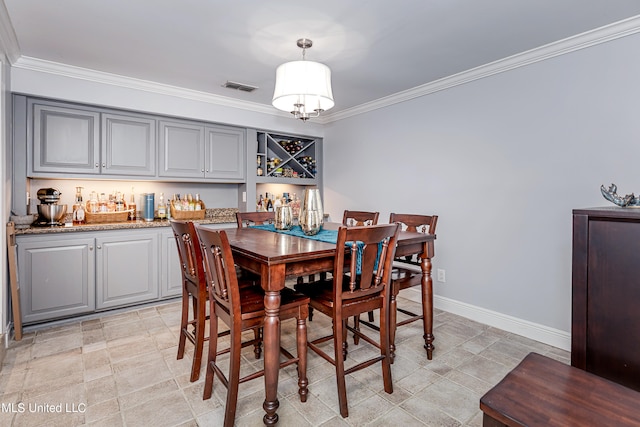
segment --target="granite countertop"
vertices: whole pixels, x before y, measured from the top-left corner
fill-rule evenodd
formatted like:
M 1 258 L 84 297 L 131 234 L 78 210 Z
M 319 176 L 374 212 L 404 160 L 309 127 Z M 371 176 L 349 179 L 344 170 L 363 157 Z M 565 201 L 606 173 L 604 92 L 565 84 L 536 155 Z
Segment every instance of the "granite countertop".
M 169 220 L 155 220 L 152 222 L 147 222 L 143 220 L 137 220 L 135 221 L 128 221 L 113 223 L 87 224 L 74 226 L 40 227 L 34 226 L 24 229 L 16 229 L 16 235 L 28 235 L 93 231 L 117 230 L 122 229 L 135 229 L 161 227 L 170 227 Z M 215 224 L 236 223 L 236 216 L 237 208 L 214 208 L 205 210 L 205 219 L 193 221 L 200 224 Z

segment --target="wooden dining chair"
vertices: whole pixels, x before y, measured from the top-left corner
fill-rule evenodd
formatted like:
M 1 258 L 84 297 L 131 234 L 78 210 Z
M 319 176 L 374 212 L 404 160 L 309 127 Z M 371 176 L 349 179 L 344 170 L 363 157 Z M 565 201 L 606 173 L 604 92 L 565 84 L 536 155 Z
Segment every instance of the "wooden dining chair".
M 392 262 L 394 257 L 399 226 L 394 224 L 361 227 L 339 227 L 333 273 L 333 278 L 312 283 L 299 284 L 295 288 L 311 298 L 310 306 L 333 319 L 333 333 L 309 342 L 309 348 L 334 365 L 336 372 L 339 405 L 341 417 L 348 417 L 348 411 L 345 375 L 358 371 L 378 362 L 382 363 L 382 373 L 385 393 L 393 393 L 389 354 L 390 346 L 390 302 L 391 292 L 390 283 Z M 365 341 L 379 349 L 379 355 L 345 368 L 345 362 L 347 354 L 346 341 L 347 329 L 358 335 Z M 379 309 L 381 326 L 378 341 L 360 333 L 360 331 L 347 325 L 347 318 Z M 320 344 L 333 341 L 334 356 L 332 357 L 320 348 Z
M 396 258 L 392 272 L 392 277 L 393 295 L 397 295 L 399 291 L 412 287 L 422 285 L 422 273 L 421 266 L 422 260 L 417 253 L 410 257 L 404 257 Z M 407 231 L 435 234 L 438 216 L 434 215 L 402 214 L 392 213 L 391 212 L 389 222 L 400 224 L 401 228 Z M 408 317 L 399 322 L 395 322 L 396 328 L 419 320 L 424 322 L 425 314 L 425 301 L 422 301 L 422 313 L 418 314 L 403 308 L 397 307 L 397 297 L 392 298 L 391 311 L 392 315 L 396 320 L 397 311 Z M 378 328 L 369 322 L 360 321 L 361 323 L 376 330 Z M 392 339 L 391 345 L 394 352 L 395 344 Z M 395 337 L 395 331 L 392 331 L 392 338 Z
M 211 334 L 217 333 L 220 319 L 228 326 L 230 333 L 230 348 L 218 351 L 217 340 L 210 341 L 203 399 L 208 399 L 212 396 L 214 373 L 228 390 L 226 400 L 224 426 L 230 427 L 234 424 L 239 384 L 265 375 L 262 370 L 240 377 L 241 348 L 251 343 L 242 343 L 242 332 L 263 326 L 265 317 L 264 294 L 260 286 L 239 287 L 231 249 L 225 230 L 214 230 L 197 227 L 197 231 L 201 244 L 204 262 L 204 269 L 209 291 L 210 315 L 210 328 Z M 308 381 L 306 376 L 307 354 L 307 331 L 306 322 L 308 311 L 309 297 L 285 287 L 281 292 L 280 321 L 295 318 L 297 322 L 296 333 L 297 357 L 281 347 L 281 353 L 288 359 L 280 364 L 280 368 L 297 363 L 299 395 L 301 401 L 306 402 L 308 394 Z M 217 363 L 217 356 L 230 352 L 229 372 L 227 377 Z
M 346 226 L 358 226 L 373 225 L 377 225 L 378 222 L 379 212 L 356 211 L 344 210 L 342 224 Z
M 204 342 L 210 340 L 209 336 L 205 336 L 205 327 L 207 318 L 206 311 L 208 293 L 203 266 L 203 260 L 198 238 L 193 221 L 185 221 L 171 220 L 170 222 L 177 245 L 182 277 L 182 308 L 180 333 L 177 360 L 184 358 L 186 339 L 195 345 L 190 378 L 191 383 L 199 379 Z M 261 330 L 257 327 L 254 331 L 255 340 L 254 347 L 255 358 L 259 359 L 261 355 Z M 240 286 L 249 286 L 253 285 L 252 281 L 243 281 Z M 219 337 L 228 335 L 228 330 L 219 334 Z M 190 326 L 194 330 L 189 330 Z
M 252 225 L 271 224 L 275 223 L 275 212 L 236 212 L 236 216 L 238 228 L 246 227 L 247 226 Z
M 210 339 L 205 337 L 206 307 L 208 296 L 204 273 L 201 253 L 193 222 L 170 220 L 171 225 L 177 246 L 182 276 L 182 308 L 180 332 L 177 359 L 183 359 L 187 339 L 195 346 L 190 377 L 190 381 L 194 382 L 199 378 L 204 342 Z M 192 306 L 192 317 L 189 310 L 190 301 Z M 189 326 L 193 326 L 193 331 L 189 331 Z

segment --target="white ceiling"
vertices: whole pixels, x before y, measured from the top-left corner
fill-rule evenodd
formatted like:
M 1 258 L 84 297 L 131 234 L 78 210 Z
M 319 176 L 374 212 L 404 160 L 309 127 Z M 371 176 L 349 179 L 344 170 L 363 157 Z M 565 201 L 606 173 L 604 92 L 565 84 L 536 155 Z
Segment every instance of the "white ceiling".
M 507 57 L 640 14 L 640 0 L 321 0 L 314 3 L 295 0 L 15 0 L 3 0 L 23 58 L 44 60 L 267 105 L 271 103 L 276 67 L 283 62 L 301 59 L 301 52 L 295 41 L 305 36 L 315 43 L 306 55 L 307 59 L 325 63 L 331 68 L 335 105 L 333 112 L 345 110 Z M 246 93 L 221 87 L 228 80 L 259 86 L 254 93 Z

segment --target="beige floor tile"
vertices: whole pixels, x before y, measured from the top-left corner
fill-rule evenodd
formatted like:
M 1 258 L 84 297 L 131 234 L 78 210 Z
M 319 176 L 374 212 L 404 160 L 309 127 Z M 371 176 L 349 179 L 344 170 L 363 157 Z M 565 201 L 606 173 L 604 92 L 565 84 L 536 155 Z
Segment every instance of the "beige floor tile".
M 141 426 L 141 427 L 154 426 L 172 426 L 187 422 L 194 418 L 189 406 L 181 392 L 177 390 L 163 395 L 162 395 L 150 401 L 124 410 L 123 412 L 126 425 L 130 427 Z
M 7 409 L 11 403 L 87 404 L 85 412 L 49 413 L 35 411 L 21 414 L 8 411 L 0 412 L 0 426 L 129 426 L 188 427 L 222 425 L 227 390 L 216 378 L 213 398 L 202 401 L 207 351 L 205 347 L 200 379 L 192 383 L 190 379 L 193 344 L 187 343 L 183 360 L 176 359 L 180 318 L 180 300 L 169 303 L 105 315 L 101 318 L 72 322 L 51 328 L 26 332 L 22 341 L 11 343 L 0 372 L 0 398 Z M 432 426 L 443 427 L 452 426 L 479 427 L 483 424 L 478 399 L 531 351 L 535 351 L 566 363 L 570 363 L 570 353 L 439 310 L 435 310 L 435 349 L 433 360 L 427 360 L 421 322 L 416 322 L 400 328 L 396 336 L 396 362 L 392 366 L 394 394 L 384 393 L 379 362 L 346 378 L 350 417 L 344 419 L 339 415 L 334 366 L 312 352 L 308 353 L 309 396 L 306 403 L 299 402 L 296 368 L 292 366 L 281 371 L 278 395 L 280 426 L 309 426 L 338 427 L 402 425 L 408 427 Z M 240 385 L 236 426 L 263 426 L 264 379 L 260 378 Z M 355 346 L 350 336 L 347 366 L 378 353 L 376 349 L 364 343 Z M 331 320 L 318 313 L 308 325 L 310 338 L 322 336 L 331 331 Z M 245 348 L 242 353 L 242 374 L 263 368 L 263 358 L 255 359 L 252 348 Z M 399 296 L 406 307 L 419 308 L 419 293 L 410 288 Z M 295 349 L 295 329 L 285 324 L 282 329 L 282 343 Z M 218 361 L 224 372 L 228 371 L 228 356 L 221 356 Z M 228 338 L 222 338 L 220 348 L 227 346 Z M 332 343 L 325 350 L 331 353 Z

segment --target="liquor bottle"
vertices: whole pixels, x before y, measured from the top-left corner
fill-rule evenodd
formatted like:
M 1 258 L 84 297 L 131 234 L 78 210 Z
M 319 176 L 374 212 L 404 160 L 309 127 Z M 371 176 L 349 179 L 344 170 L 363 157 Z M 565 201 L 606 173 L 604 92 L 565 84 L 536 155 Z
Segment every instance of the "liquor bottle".
M 129 215 L 129 220 L 133 221 L 137 219 L 137 207 L 135 199 L 134 187 L 132 187 L 130 201 L 128 205 L 128 209 L 130 210 Z
M 164 193 L 160 193 L 159 201 L 157 211 L 158 209 L 158 217 L 161 221 L 162 220 L 166 219 L 166 207 L 164 197 Z
M 87 207 L 86 211 L 91 213 L 95 213 L 99 212 L 99 201 L 98 203 L 97 193 L 93 190 L 90 195 L 90 199 L 87 203 Z
M 204 210 L 204 204 L 200 198 L 200 195 L 196 193 L 195 198 L 195 211 Z
M 267 195 L 267 199 L 266 210 L 268 212 L 272 212 L 274 211 L 274 207 L 271 198 L 270 199 Z
M 294 217 L 298 217 L 300 213 L 300 201 L 295 193 L 292 194 L 292 199 L 290 203 L 290 205 L 292 209 L 292 213 Z
M 186 210 L 193 211 L 195 210 L 195 202 L 192 195 L 190 193 L 187 195 L 188 209 Z
M 115 191 L 108 196 L 107 207 L 107 212 L 115 212 L 116 210 L 116 200 Z
M 101 193 L 98 202 L 98 211 L 101 212 L 106 212 L 108 211 L 108 207 L 107 200 L 105 193 Z
M 256 212 L 260 212 L 263 211 L 263 199 L 262 194 L 260 194 L 256 204 Z
M 73 206 L 73 212 L 72 219 L 73 225 L 80 225 L 85 223 L 85 212 L 82 194 L 81 193 L 82 187 L 76 187 L 77 193 L 76 191 L 75 202 Z
M 117 212 L 121 212 L 126 210 L 126 204 L 123 197 L 122 193 L 118 191 L 116 194 L 115 205 L 115 211 Z

